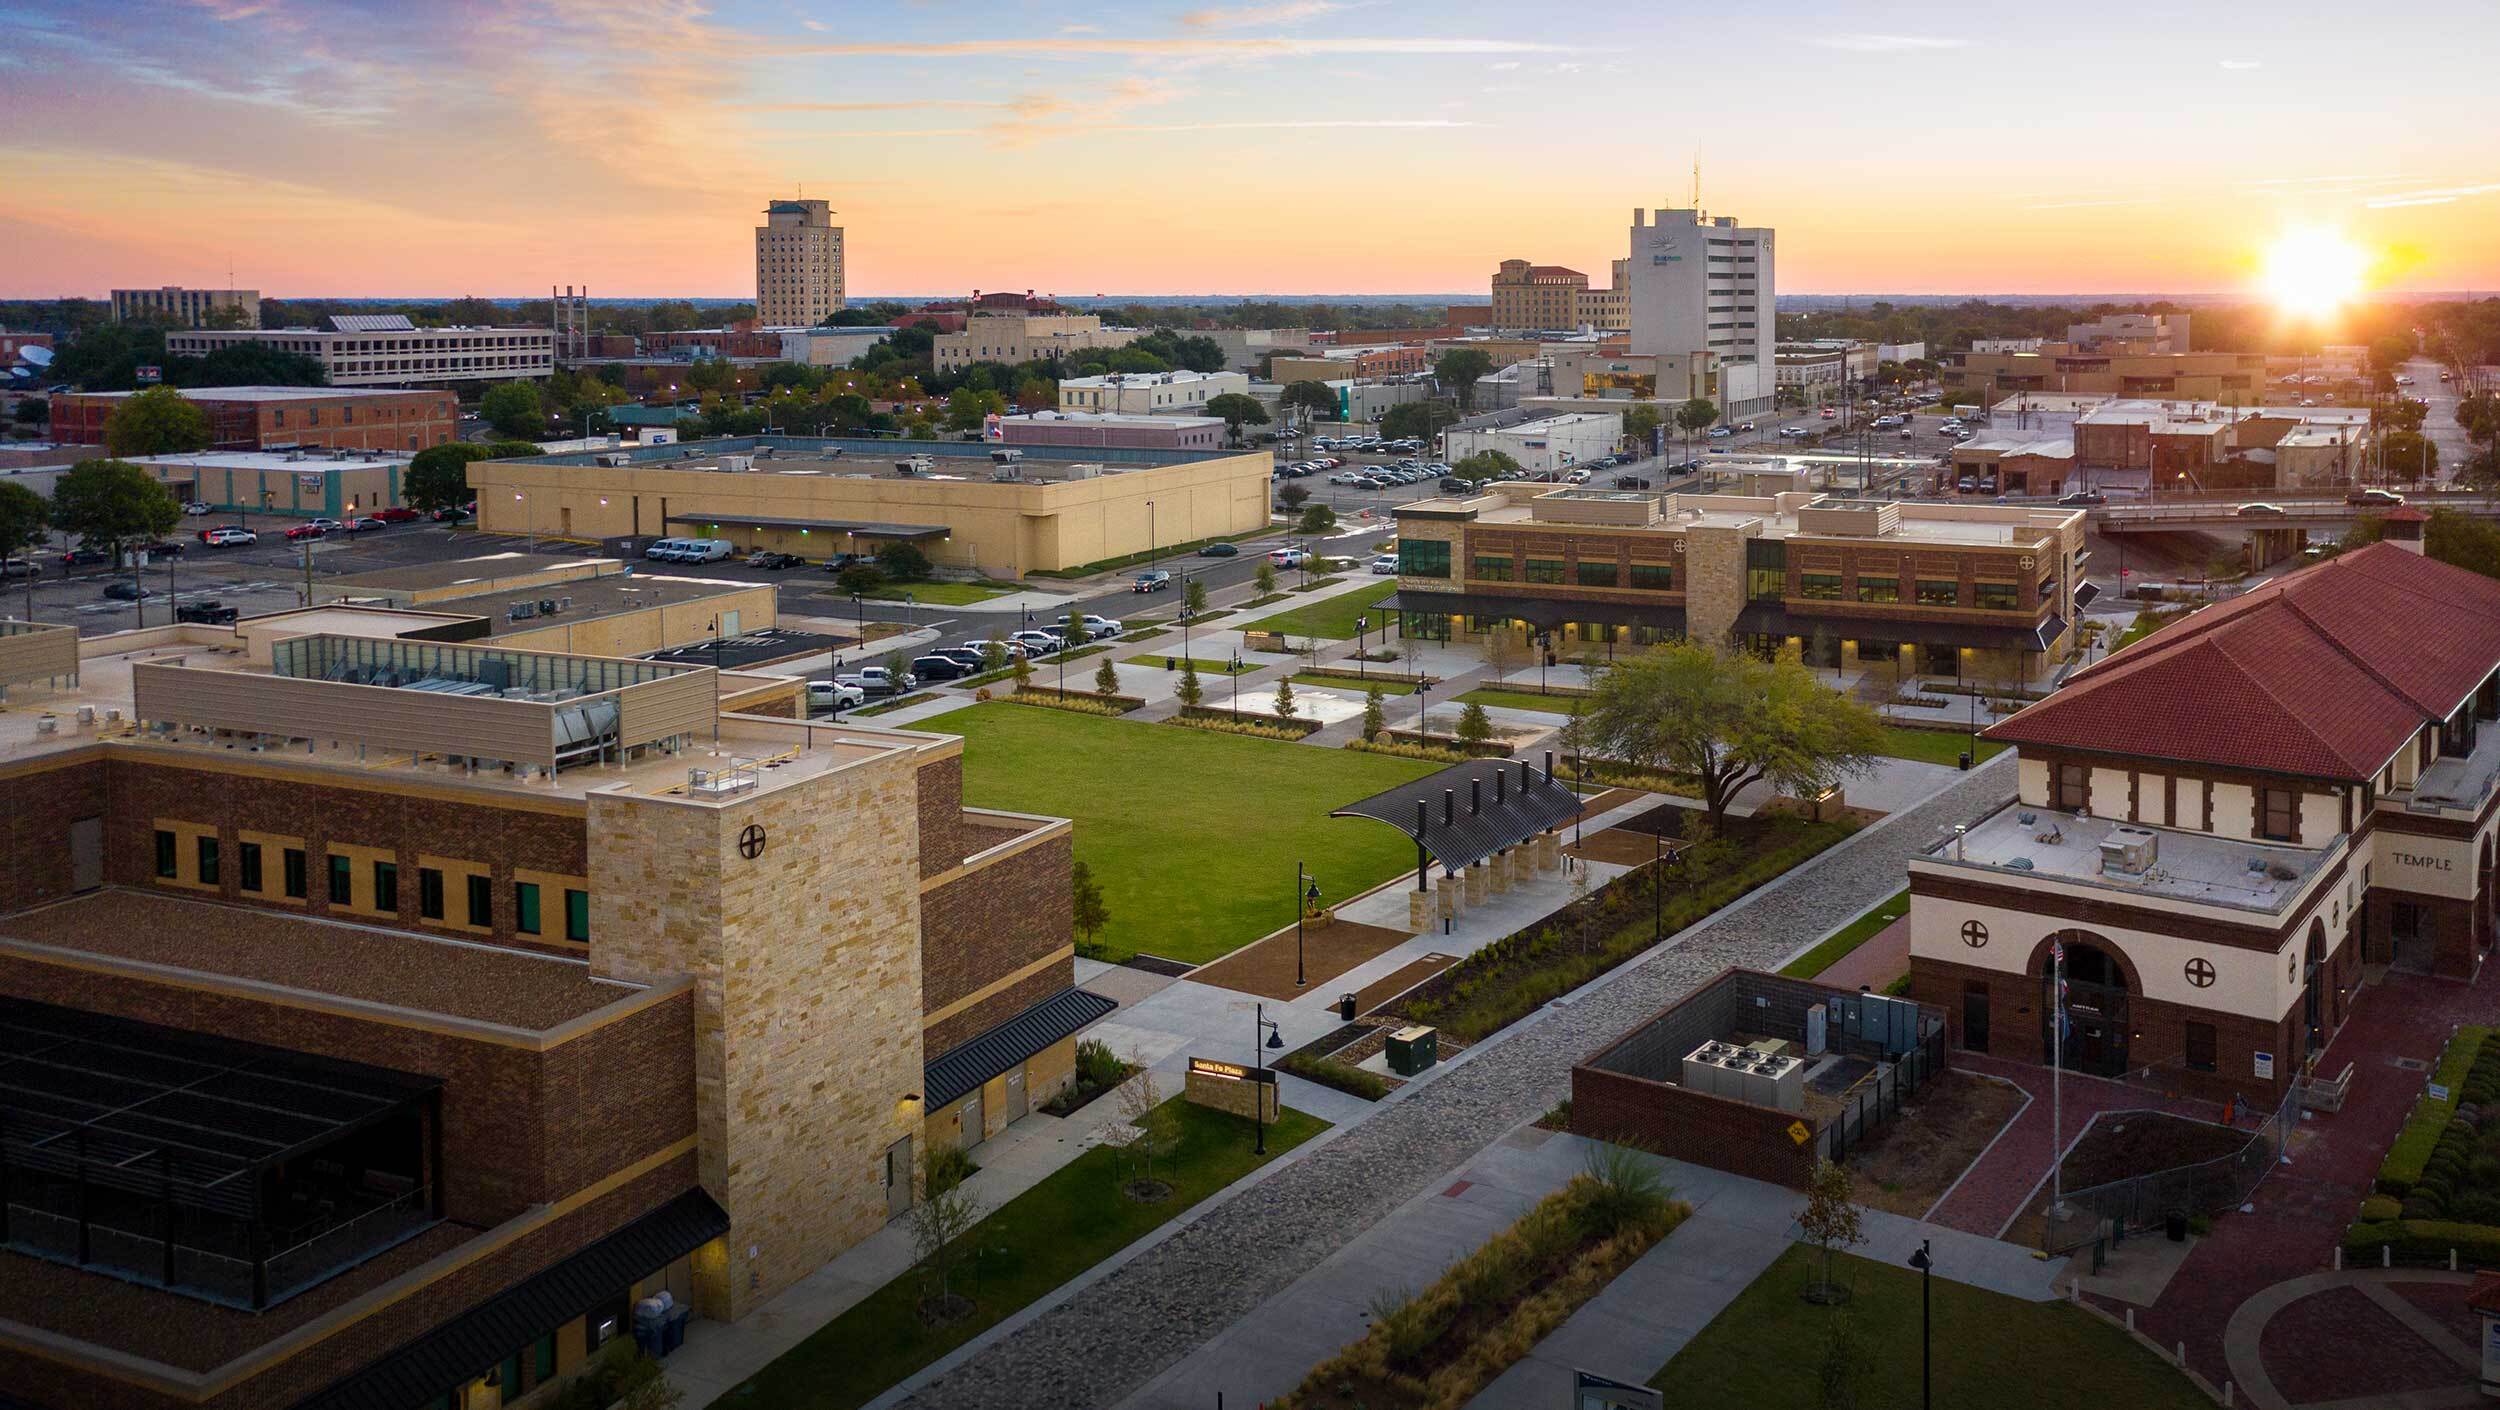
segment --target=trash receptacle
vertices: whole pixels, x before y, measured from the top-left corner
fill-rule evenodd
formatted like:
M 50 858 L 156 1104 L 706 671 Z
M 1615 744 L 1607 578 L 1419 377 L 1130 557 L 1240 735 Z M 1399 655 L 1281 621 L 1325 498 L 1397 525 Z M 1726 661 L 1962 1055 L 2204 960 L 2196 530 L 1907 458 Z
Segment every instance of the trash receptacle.
M 1974 765 L 1973 754 L 1968 750 L 1960 752 L 1958 766 L 1961 771 L 1970 771 Z
M 666 1355 L 674 1352 L 683 1344 L 686 1326 L 691 1316 L 691 1307 L 681 1304 L 672 1308 L 662 1323 L 661 1355 Z
M 1386 1043 L 1387 1064 L 1393 1073 L 1406 1077 L 1416 1076 L 1437 1063 L 1437 1029 L 1419 1025 L 1400 1029 L 1390 1035 Z
M 1341 995 L 1337 1005 L 1341 1020 L 1350 1022 L 1357 1016 L 1358 998 L 1355 992 L 1346 992 Z
M 1177 665 L 1176 658 L 1168 656 L 1165 658 L 1164 669 L 1168 671 L 1172 671 L 1177 669 Z
M 2165 1216 L 2165 1232 L 2169 1241 L 2176 1243 L 2184 1242 L 2188 1236 L 2189 1222 L 2186 1212 L 2173 1210 Z

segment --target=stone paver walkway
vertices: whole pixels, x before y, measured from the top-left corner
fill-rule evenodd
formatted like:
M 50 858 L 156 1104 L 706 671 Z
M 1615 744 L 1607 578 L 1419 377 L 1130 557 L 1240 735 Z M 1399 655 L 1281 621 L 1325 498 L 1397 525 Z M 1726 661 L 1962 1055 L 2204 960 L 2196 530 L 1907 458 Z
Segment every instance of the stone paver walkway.
M 1906 916 L 1888 925 L 1817 975 L 1818 982 L 1844 989 L 1864 987 L 1881 990 L 1894 979 L 1908 972 L 1911 924 Z
M 2025 1090 L 2032 1098 L 1930 1214 L 1938 1224 L 1997 1239 L 2022 1214 L 2049 1175 L 2055 1157 L 2071 1147 L 2094 1116 L 2103 1112 L 2143 1109 L 2163 1110 L 2204 1120 L 2220 1120 L 2222 1109 L 2210 1103 L 2167 1097 L 2156 1090 L 2070 1072 L 2064 1075 L 2060 1099 L 2053 1102 L 2048 1068 L 1956 1051 L 1954 1066 L 2004 1079 Z
M 1254 1183 L 1209 1203 L 1193 1221 L 1089 1282 L 1081 1297 L 1064 1297 L 1005 1336 L 992 1340 L 899 1403 L 952 1410 L 1077 1410 L 1116 1402 L 1337 1252 L 1439 1178 L 1563 1095 L 1573 1062 L 1732 963 L 1771 967 L 1804 937 L 1824 932 L 1898 890 L 1907 859 L 1952 825 L 2002 805 L 2015 786 L 2010 756 L 2001 756 L 1922 805 L 1891 816 L 1773 885 L 1750 895 L 1645 957 L 1460 1055 L 1438 1079 L 1402 1090 L 1367 1120 Z

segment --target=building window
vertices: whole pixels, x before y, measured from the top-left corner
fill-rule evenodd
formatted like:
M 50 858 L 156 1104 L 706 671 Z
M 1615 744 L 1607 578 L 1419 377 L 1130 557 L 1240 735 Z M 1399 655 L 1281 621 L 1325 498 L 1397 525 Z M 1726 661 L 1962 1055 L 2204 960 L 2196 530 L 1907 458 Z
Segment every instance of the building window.
M 2072 763 L 2060 763 L 2055 766 L 2055 792 L 2051 805 L 2062 811 L 2081 812 L 2088 808 L 2089 792 L 2089 770 L 2087 765 Z
M 2190 1021 L 2184 1024 L 2185 1049 L 2184 1062 L 2191 1071 L 2214 1072 L 2218 1066 L 2216 1029 L 2212 1024 Z
M 303 850 L 295 848 L 285 848 L 282 854 L 282 871 L 283 893 L 287 898 L 300 900 L 308 898 L 307 856 Z
M 1976 605 L 1982 609 L 1999 610 L 2011 610 L 2019 607 L 2019 586 L 2013 583 L 1983 582 L 1975 583 Z
M 154 832 L 155 854 L 155 876 L 161 879 L 174 879 L 178 877 L 178 840 L 176 834 L 168 830 L 159 829 Z
M 570 941 L 587 942 L 589 938 L 589 898 L 586 890 L 568 889 L 564 892 L 565 910 L 565 938 Z
M 536 883 L 516 882 L 514 886 L 515 916 L 515 930 L 521 934 L 538 935 L 541 929 L 540 904 L 540 888 Z
M 1539 584 L 1561 584 L 1564 580 L 1564 564 L 1561 560 L 1531 559 L 1524 560 L 1524 581 Z
M 1508 555 L 1479 554 L 1474 556 L 1471 576 L 1480 580 L 1509 581 L 1513 578 L 1513 559 Z
M 1400 575 L 1446 579 L 1451 575 L 1451 546 L 1447 541 L 1402 539 L 1398 551 L 1398 571 Z
M 1630 586 L 1635 589 L 1663 591 L 1674 590 L 1674 570 L 1672 565 L 1634 562 L 1630 566 Z
M 373 886 L 373 909 L 394 913 L 398 912 L 397 883 L 398 868 L 395 862 L 375 861 L 372 868 Z
M 1916 581 L 1916 600 L 1919 605 L 1942 606 L 1957 606 L 1960 600 L 1960 590 L 1958 581 L 1922 579 Z
M 1786 587 L 1785 542 L 1780 540 L 1752 539 L 1745 543 L 1748 599 L 1756 601 L 1776 601 L 1785 597 Z
M 1860 576 L 1856 582 L 1857 601 L 1871 603 L 1893 603 L 1899 601 L 1899 583 L 1897 578 Z
M 1842 577 L 1837 574 L 1804 573 L 1800 575 L 1798 594 L 1802 599 L 1825 600 L 1838 600 L 1842 594 Z
M 478 928 L 491 928 L 493 921 L 492 912 L 491 879 L 484 875 L 467 876 L 467 923 Z
M 243 891 L 257 893 L 263 889 L 262 849 L 260 844 L 249 842 L 241 842 L 238 849 L 239 885 Z
M 214 834 L 200 836 L 196 840 L 197 880 L 200 884 L 213 886 L 220 883 L 220 853 L 219 840 Z
M 1579 586 L 1588 587 L 1611 588 L 1619 586 L 1620 572 L 1618 565 L 1612 561 L 1596 562 L 1583 560 L 1576 564 L 1576 579 Z
M 329 858 L 328 899 L 332 905 L 351 905 L 353 900 L 352 881 L 353 859 L 344 855 L 332 854 Z
M 445 918 L 444 876 L 440 869 L 421 867 L 419 877 L 420 896 L 419 897 L 421 919 L 439 921 Z
M 2261 790 L 2260 835 L 2268 841 L 2294 841 L 2297 825 L 2298 795 L 2294 790 L 2268 788 Z

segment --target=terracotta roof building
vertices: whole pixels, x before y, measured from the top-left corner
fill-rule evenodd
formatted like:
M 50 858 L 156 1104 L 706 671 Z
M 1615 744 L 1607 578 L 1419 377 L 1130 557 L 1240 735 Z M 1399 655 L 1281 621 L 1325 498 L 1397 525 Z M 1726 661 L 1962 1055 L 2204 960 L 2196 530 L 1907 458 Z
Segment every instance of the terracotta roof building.
M 2066 1064 L 2112 1076 L 2149 1073 L 2168 1086 L 2271 1103 L 2347 1014 L 2367 963 L 2471 980 L 2493 944 L 2495 819 L 2500 809 L 2500 667 L 2500 582 L 2423 557 L 2415 537 L 2368 546 L 2207 608 L 2072 676 L 2063 688 L 1985 732 L 2020 751 L 2018 799 L 1935 845 L 1911 864 L 1913 994 L 1949 1010 L 1957 1045 L 2038 1061 L 2051 1051 L 2049 965 L 2062 947 L 2068 986 Z

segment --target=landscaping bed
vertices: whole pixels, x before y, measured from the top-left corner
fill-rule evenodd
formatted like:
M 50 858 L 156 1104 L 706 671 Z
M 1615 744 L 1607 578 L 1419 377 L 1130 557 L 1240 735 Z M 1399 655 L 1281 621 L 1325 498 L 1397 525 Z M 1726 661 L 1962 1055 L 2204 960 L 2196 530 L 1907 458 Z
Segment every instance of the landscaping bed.
M 2362 1202 L 2359 1220 L 2347 1230 L 2343 1241 L 2349 1253 L 2368 1259 L 2384 1247 L 2400 1259 L 2441 1262 L 2454 1249 L 2460 1262 L 2500 1262 L 2500 1044 L 2490 1041 L 2495 1029 L 2468 1026 L 2451 1038 L 2428 1081 L 2449 1093 L 2442 1101 L 2426 1094 L 2400 1131 L 2376 1179 L 2377 1193 Z
M 1076 1046 L 1073 1074 L 1070 1083 L 1043 1105 L 1042 1110 L 1053 1116 L 1067 1117 L 1114 1090 L 1138 1070 L 1136 1066 L 1119 1057 L 1107 1044 L 1095 1039 L 1082 1039 Z
M 1166 669 L 1165 662 L 1171 662 L 1169 669 L 1179 670 L 1184 658 L 1175 652 L 1170 654 L 1158 653 L 1147 653 L 1122 659 L 1121 664 L 1125 664 L 1156 669 Z M 1231 662 L 1191 657 L 1187 659 L 1201 676 L 1212 675 L 1222 677 L 1234 673 L 1229 669 Z M 1240 670 L 1245 672 L 1259 668 L 1255 664 L 1244 661 L 1240 665 Z
M 1872 908 L 1781 968 L 1779 973 L 1792 977 L 1812 978 L 1827 969 L 1908 912 L 1909 894 L 1906 888 Z
M 1343 1059 L 1334 1056 L 1316 1057 L 1296 1052 L 1277 1065 L 1279 1069 L 1315 1083 L 1370 1101 L 1379 1101 L 1391 1091 L 1390 1079 L 1355 1066 Z
M 1177 1137 L 1170 1154 L 1155 1161 L 1155 1177 L 1171 1187 L 1169 1196 L 1151 1203 L 1126 1198 L 1119 1190 L 1128 1156 L 1116 1146 L 1096 1146 L 994 1211 L 961 1237 L 952 1290 L 971 1305 L 965 1316 L 933 1327 L 921 1315 L 925 1279 L 909 1271 L 873 1292 L 729 1392 L 721 1402 L 748 1410 L 852 1410 L 1258 1167 L 1325 1131 L 1327 1123 L 1287 1107 L 1266 1131 L 1266 1155 L 1255 1155 L 1247 1119 L 1174 1099 L 1164 1105 Z
M 1673 774 L 1599 759 L 1582 759 L 1576 764 L 1566 756 L 1557 762 L 1556 776 L 1577 783 L 1584 782 L 1598 786 L 1697 798 L 1703 796 L 1699 782 L 1690 776 Z
M 1413 1022 L 1433 1024 L 1470 1043 L 1479 1040 L 1646 951 L 1654 944 L 1783 875 L 1856 831 L 1854 821 L 1814 823 L 1792 816 L 1765 820 L 1730 819 L 1729 834 L 1683 849 L 1692 884 L 1685 886 L 1655 863 L 1641 866 L 1526 929 L 1487 945 L 1399 1001 L 1395 1010 Z M 1652 894 L 1662 884 L 1669 889 L 1662 899 Z
M 1383 1297 L 1374 1303 L 1372 1329 L 1366 1336 L 1313 1369 L 1293 1392 L 1271 1404 L 1272 1410 L 1432 1410 L 1462 1406 L 1691 1214 L 1690 1207 L 1673 1199 L 1646 1163 L 1619 1148 L 1603 1148 L 1590 1173 L 1579 1176 L 1445 1271 L 1431 1286 L 1411 1298 Z
M 1463 753 L 1456 749 L 1396 742 L 1386 739 L 1366 740 L 1359 737 L 1345 742 L 1344 749 L 1360 752 L 1391 755 L 1397 757 L 1443 764 L 1465 763 L 1474 756 Z
M 1412 745 L 1458 755 L 1462 758 L 1506 758 L 1516 746 L 1499 738 L 1471 744 L 1452 736 L 1392 728 L 1383 731 L 1382 739 L 1391 743 Z
M 1305 738 L 1325 727 L 1317 721 L 1282 718 L 1267 714 L 1237 715 L 1231 711 L 1203 707 L 1185 708 L 1167 719 L 1165 723 L 1212 732 L 1276 741 L 1292 742 Z
M 1418 687 L 1414 683 L 1376 676 L 1365 679 L 1354 675 L 1306 670 L 1293 674 L 1290 678 L 1294 684 L 1363 694 L 1372 689 L 1378 689 L 1384 697 L 1411 697 Z
M 1022 686 L 1005 698 L 1009 703 L 1067 710 L 1088 714 L 1116 716 L 1142 708 L 1145 702 L 1141 698 L 1116 694 L 1106 695 L 1091 691 L 1027 685 Z
M 1884 1123 L 1850 1155 L 1847 1164 L 1856 1178 L 1857 1203 L 1921 1220 L 2025 1104 L 2023 1093 L 2013 1085 L 1948 1068 L 1934 1077 L 1897 1119 Z

